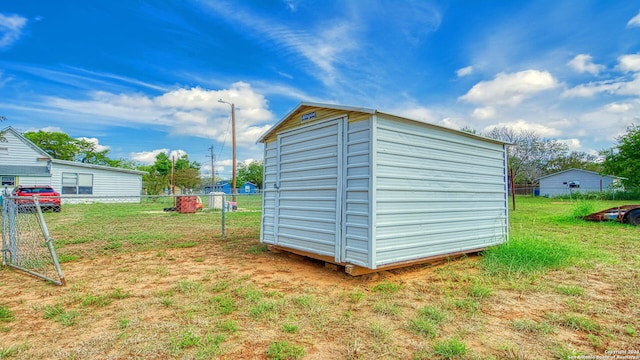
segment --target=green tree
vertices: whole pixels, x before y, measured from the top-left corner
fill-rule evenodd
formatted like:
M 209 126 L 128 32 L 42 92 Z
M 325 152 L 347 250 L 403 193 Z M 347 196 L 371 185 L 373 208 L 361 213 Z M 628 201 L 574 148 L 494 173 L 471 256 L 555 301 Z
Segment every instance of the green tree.
M 263 182 L 264 165 L 262 161 L 255 161 L 248 163 L 241 163 L 238 165 L 237 184 L 240 185 L 244 184 L 246 182 L 250 182 L 256 185 L 260 189 L 262 188 Z
M 61 160 L 74 161 L 83 163 L 108 166 L 115 167 L 119 165 L 119 161 L 108 158 L 109 150 L 98 151 L 95 143 L 84 139 L 75 139 L 63 132 L 47 132 L 40 130 L 36 132 L 27 132 L 22 134 L 28 139 L 54 158 Z
M 139 170 L 148 172 L 142 176 L 143 186 L 147 195 L 158 195 L 162 194 L 163 190 L 168 186 L 169 182 L 168 176 L 162 174 L 155 169 L 151 166 L 141 166 L 137 169 Z
M 195 168 L 190 167 L 176 170 L 174 176 L 176 185 L 182 188 L 194 189 L 200 184 L 199 170 Z
M 627 128 L 627 133 L 616 138 L 617 145 L 601 152 L 605 159 L 602 165 L 604 174 L 622 177 L 622 183 L 627 187 L 640 187 L 640 126 L 633 124 Z
M 193 161 L 189 161 L 188 155 L 184 154 L 177 159 L 171 159 L 167 153 L 162 152 L 156 155 L 156 160 L 153 165 L 140 167 L 140 170 L 148 172 L 147 176 L 142 178 L 145 183 L 145 188 L 149 194 L 156 195 L 160 194 L 164 188 L 169 187 L 173 174 L 174 185 L 181 188 L 187 188 L 192 189 L 198 186 L 200 182 L 199 173 L 200 163 Z
M 597 163 L 597 156 L 581 152 L 573 151 L 565 155 L 561 155 L 550 161 L 547 167 L 547 172 L 549 173 L 567 170 L 573 168 L 597 172 L 601 172 L 602 168 L 601 164 Z
M 163 152 L 157 154 L 155 163 L 153 164 L 153 168 L 157 171 L 162 175 L 171 175 L 172 169 L 172 162 L 167 153 Z
M 73 161 L 80 150 L 77 144 L 77 140 L 72 138 L 68 134 L 60 132 L 47 132 L 40 130 L 36 132 L 27 132 L 22 134 L 28 139 L 55 159 Z
M 485 136 L 507 142 L 513 144 L 509 149 L 508 165 L 514 172 L 515 183 L 522 184 L 530 184 L 535 183 L 537 179 L 553 171 L 550 167 L 554 160 L 568 153 L 568 146 L 558 140 L 543 138 L 538 135 L 533 131 L 529 130 L 525 130 L 517 131 L 508 127 L 496 127 L 489 132 Z

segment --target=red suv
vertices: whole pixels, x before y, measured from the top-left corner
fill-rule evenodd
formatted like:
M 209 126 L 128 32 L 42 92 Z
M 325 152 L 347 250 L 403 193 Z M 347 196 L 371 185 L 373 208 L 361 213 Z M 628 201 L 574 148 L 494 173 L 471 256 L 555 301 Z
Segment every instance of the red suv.
M 48 185 L 19 185 L 13 190 L 12 195 L 15 196 L 37 196 L 41 207 L 43 210 L 48 209 L 58 213 L 61 209 L 61 201 L 60 194 Z M 23 204 L 28 203 L 24 201 L 19 202 Z

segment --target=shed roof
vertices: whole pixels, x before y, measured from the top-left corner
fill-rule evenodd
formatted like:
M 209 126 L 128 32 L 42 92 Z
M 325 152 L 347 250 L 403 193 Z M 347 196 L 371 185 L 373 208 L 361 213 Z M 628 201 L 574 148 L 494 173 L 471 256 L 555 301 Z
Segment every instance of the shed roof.
M 611 175 L 603 175 L 597 172 L 581 169 L 576 168 L 572 168 L 570 169 L 564 170 L 540 177 L 538 180 L 563 174 L 564 173 L 572 171 L 577 171 L 581 172 L 598 176 L 611 178 L 614 179 L 623 179 L 623 178 Z
M 266 138 L 274 133 L 294 114 L 304 107 L 314 107 L 338 110 L 343 110 L 349 112 L 357 112 L 371 114 L 371 115 L 380 114 L 395 117 L 414 122 L 423 124 L 427 126 L 440 129 L 445 131 L 458 133 L 471 138 L 481 139 L 488 142 L 509 145 L 509 143 L 502 141 L 478 135 L 463 131 L 457 130 L 442 126 L 418 120 L 408 118 L 388 113 L 382 112 L 378 110 L 370 108 L 349 106 L 335 104 L 331 104 L 308 102 L 301 102 L 293 109 L 282 118 L 272 127 L 263 134 L 257 141 L 259 143 L 264 142 Z

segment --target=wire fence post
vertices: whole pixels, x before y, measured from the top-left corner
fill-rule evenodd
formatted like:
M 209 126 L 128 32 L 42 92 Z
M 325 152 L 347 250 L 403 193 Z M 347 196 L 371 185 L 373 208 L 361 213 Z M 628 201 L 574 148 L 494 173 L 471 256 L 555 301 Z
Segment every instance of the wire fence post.
M 222 198 L 222 204 L 221 209 L 222 207 L 221 216 L 221 223 L 222 239 L 225 239 L 226 231 L 225 227 L 225 223 L 226 203 L 226 197 L 223 193 Z
M 64 286 L 66 285 L 66 281 L 59 263 L 57 255 L 55 249 L 53 245 L 53 238 L 51 237 L 43 215 L 41 207 L 36 197 L 35 197 L 34 205 L 36 206 L 37 212 L 43 235 L 49 251 L 51 255 L 54 266 L 59 278 L 59 285 Z

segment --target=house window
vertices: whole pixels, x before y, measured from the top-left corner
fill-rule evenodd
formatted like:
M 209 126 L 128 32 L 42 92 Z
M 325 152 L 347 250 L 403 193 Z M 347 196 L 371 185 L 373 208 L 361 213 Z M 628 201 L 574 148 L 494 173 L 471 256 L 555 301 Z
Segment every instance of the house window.
M 15 176 L 1 176 L 1 185 L 4 186 L 15 186 L 16 182 Z
M 93 193 L 93 174 L 71 173 L 62 173 L 62 194 L 72 194 L 89 195 Z

